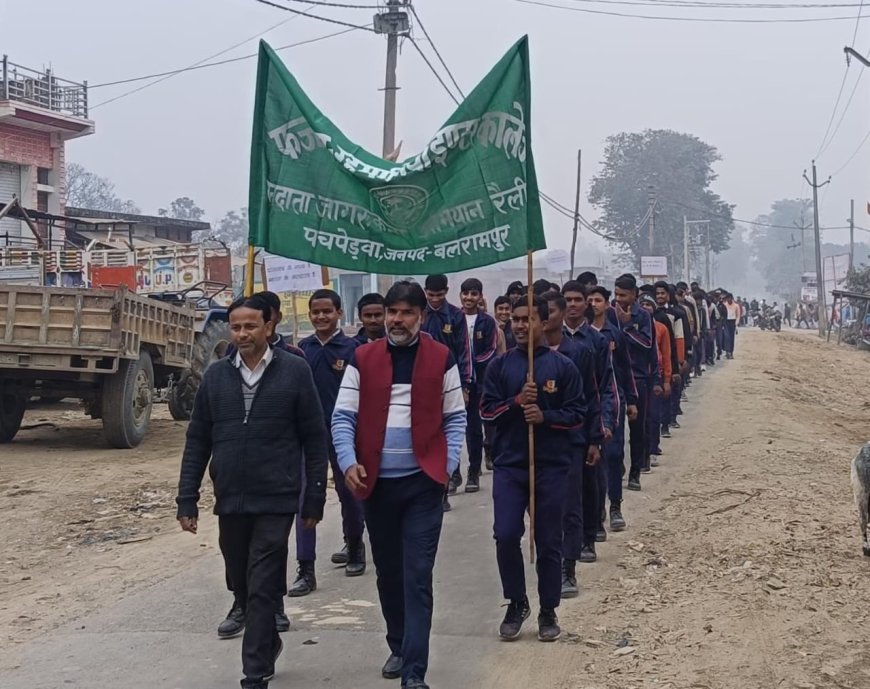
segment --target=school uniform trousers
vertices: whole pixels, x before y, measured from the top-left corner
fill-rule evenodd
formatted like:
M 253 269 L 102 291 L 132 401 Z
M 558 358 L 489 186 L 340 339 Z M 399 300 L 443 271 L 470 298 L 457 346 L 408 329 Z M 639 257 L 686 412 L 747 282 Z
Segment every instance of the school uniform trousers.
M 640 471 L 644 467 L 648 454 L 646 424 L 649 411 L 649 379 L 645 377 L 635 376 L 634 380 L 637 391 L 638 400 L 637 405 L 638 414 L 634 421 L 629 421 L 629 442 L 631 461 L 631 471 L 635 473 Z
M 603 453 L 604 469 L 607 491 L 612 506 L 621 505 L 623 494 L 623 488 L 622 484 L 625 471 L 625 442 L 626 404 L 620 401 L 620 408 L 615 421 L 612 439 L 605 444 Z

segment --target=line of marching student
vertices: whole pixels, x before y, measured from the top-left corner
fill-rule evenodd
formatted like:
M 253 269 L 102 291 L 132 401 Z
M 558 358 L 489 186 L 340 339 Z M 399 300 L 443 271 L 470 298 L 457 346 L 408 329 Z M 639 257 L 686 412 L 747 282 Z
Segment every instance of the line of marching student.
M 316 590 L 316 525 L 323 517 L 328 465 L 331 469 L 341 508 L 344 542 L 330 557 L 353 578 L 368 570 L 364 533 L 368 529 L 389 653 L 380 673 L 387 679 L 401 678 L 402 689 L 425 689 L 433 604 L 432 576 L 444 512 L 451 510 L 450 496 L 480 491 L 484 467 L 491 472 L 496 558 L 507 608 L 497 634 L 504 640 L 516 640 L 531 611 L 521 545 L 530 498 L 528 427 L 534 428 L 538 613 L 537 638 L 554 642 L 561 633 L 556 611 L 562 599 L 578 595 L 577 564 L 596 562 L 596 544 L 627 528 L 623 507 L 626 434 L 629 441 L 627 490 L 641 491 L 641 475 L 658 465 L 661 439 L 678 427 L 687 386 L 711 364 L 719 342 L 731 358 L 736 327 L 725 293 L 707 295 L 696 285 L 660 283 L 638 286 L 632 274 L 618 277 L 612 294 L 587 272 L 560 287 L 543 279 L 534 283 L 531 304 L 525 286 L 513 282 L 487 313 L 481 280 L 467 278 L 460 287 L 460 308 L 449 303 L 446 275 L 428 275 L 423 287 L 407 280 L 396 283 L 385 295 L 367 294 L 355 305 L 362 327 L 354 338 L 341 330 L 342 304 L 338 293 L 324 288 L 311 294 L 308 311 L 315 332 L 294 347 L 275 334 L 282 317 L 278 297 L 268 291 L 234 301 L 229 310 L 233 346 L 226 357 L 208 369 L 197 396 L 182 461 L 177 502 L 181 528 L 196 534 L 200 485 L 207 466 L 214 484 L 220 546 L 233 607 L 217 629 L 221 639 L 243 634 L 243 688 L 267 689 L 283 646 L 278 633 L 289 629 L 282 596 L 304 596 Z M 297 579 L 287 584 L 288 538 L 295 522 Z M 534 349 L 534 376 L 529 377 L 528 343 Z M 467 447 L 468 467 L 460 467 L 462 445 Z

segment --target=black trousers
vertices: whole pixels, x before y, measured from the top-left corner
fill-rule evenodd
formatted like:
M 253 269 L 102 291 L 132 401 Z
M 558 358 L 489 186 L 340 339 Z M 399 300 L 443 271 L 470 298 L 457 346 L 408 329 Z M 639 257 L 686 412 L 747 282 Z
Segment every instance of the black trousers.
M 242 645 L 243 685 L 260 683 L 265 676 L 274 673 L 274 656 L 279 640 L 275 624 L 275 614 L 279 609 L 284 594 L 289 533 L 294 519 L 294 514 L 266 515 L 219 515 L 219 542 L 228 575 L 233 584 L 235 597 L 244 605 L 246 612 L 246 623 Z
M 434 481 L 422 472 L 400 478 L 379 478 L 371 495 L 363 502 L 376 574 L 379 598 L 387 629 L 386 639 L 391 652 L 403 658 L 402 684 L 411 679 L 424 680 L 428 668 L 430 636 L 434 602 L 433 593 L 433 570 L 442 527 L 444 486 Z

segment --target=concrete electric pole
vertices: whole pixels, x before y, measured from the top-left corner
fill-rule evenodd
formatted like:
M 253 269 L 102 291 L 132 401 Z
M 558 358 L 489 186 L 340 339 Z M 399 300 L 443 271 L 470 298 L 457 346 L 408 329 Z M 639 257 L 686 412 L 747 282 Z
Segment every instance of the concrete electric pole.
M 577 167 L 576 195 L 575 200 L 575 210 L 570 259 L 570 268 L 571 276 L 575 275 L 574 274 L 576 245 L 578 237 L 580 216 L 579 215 L 579 209 L 581 189 L 581 176 L 582 150 L 578 150 Z
M 824 336 L 827 325 L 827 316 L 822 265 L 818 199 L 818 189 L 830 183 L 830 178 L 820 185 L 817 182 L 817 173 L 815 161 L 812 161 L 812 182 L 807 176 L 805 171 L 803 176 L 813 189 L 814 218 L 813 219 L 815 243 L 815 255 L 816 269 L 818 325 L 820 338 Z
M 849 226 L 850 230 L 849 259 L 849 271 L 853 270 L 854 260 L 854 199 L 850 199 L 850 211 Z
M 373 24 L 375 32 L 387 35 L 387 50 L 384 91 L 384 111 L 382 156 L 387 159 L 395 150 L 396 126 L 396 108 L 398 45 L 398 39 L 400 35 L 408 33 L 410 26 L 408 13 L 400 9 L 408 3 L 404 0 L 387 0 L 385 10 L 375 15 Z

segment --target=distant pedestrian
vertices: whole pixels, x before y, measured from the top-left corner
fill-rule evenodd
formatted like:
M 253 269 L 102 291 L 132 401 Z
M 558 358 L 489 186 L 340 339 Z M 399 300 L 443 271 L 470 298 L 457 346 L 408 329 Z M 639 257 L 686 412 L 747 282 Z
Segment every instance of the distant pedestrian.
M 792 308 L 790 302 L 786 301 L 783 306 L 783 320 L 789 327 L 793 327 L 792 324 Z
M 270 305 L 262 296 L 237 299 L 229 308 L 230 333 L 238 354 L 214 363 L 206 371 L 198 391 L 186 437 L 178 490 L 178 519 L 183 530 L 196 534 L 201 481 L 208 464 L 213 479 L 220 548 L 238 600 L 244 607 L 245 630 L 242 645 L 243 689 L 266 689 L 275 671 L 275 662 L 283 647 L 277 631 L 275 617 L 285 590 L 288 538 L 295 513 L 301 512 L 307 528 L 313 528 L 323 515 L 326 488 L 327 446 L 325 426 L 320 405 L 311 403 L 317 394 L 310 369 L 302 359 L 268 345 L 273 335 Z M 303 464 L 308 486 L 300 500 Z
M 724 347 L 727 359 L 733 359 L 737 329 L 737 326 L 740 320 L 742 310 L 740 304 L 735 301 L 732 294 L 728 293 L 725 298 L 726 317 L 725 322 L 725 330 Z
M 402 678 L 402 689 L 428 689 L 425 680 L 429 657 L 429 642 L 433 611 L 433 572 L 443 519 L 442 499 L 449 476 L 458 468 L 465 435 L 466 415 L 460 375 L 451 350 L 420 331 L 428 301 L 419 284 L 400 280 L 385 295 L 387 338 L 359 347 L 344 376 L 332 420 L 333 441 L 346 484 L 363 503 L 376 572 L 379 599 L 386 626 L 390 655 L 381 671 L 384 678 Z

